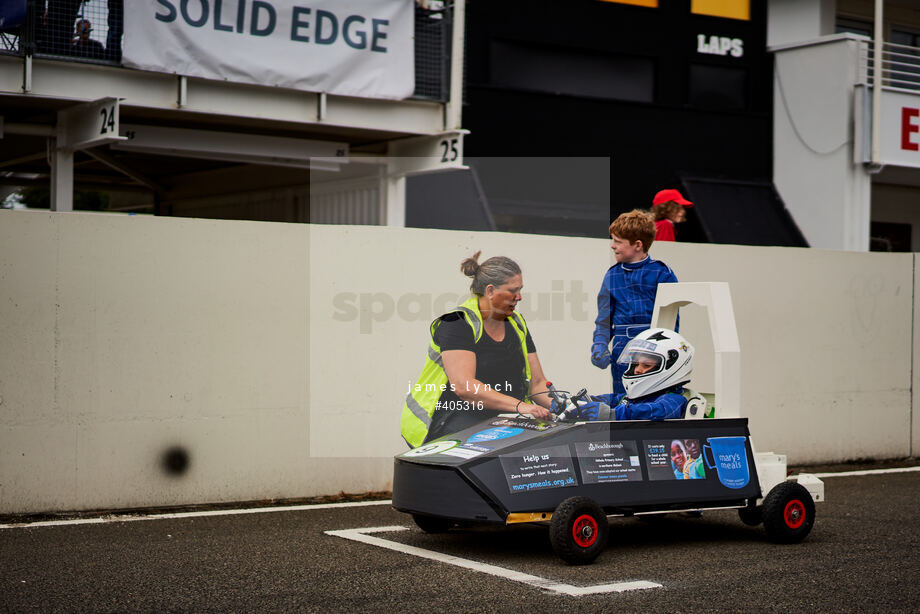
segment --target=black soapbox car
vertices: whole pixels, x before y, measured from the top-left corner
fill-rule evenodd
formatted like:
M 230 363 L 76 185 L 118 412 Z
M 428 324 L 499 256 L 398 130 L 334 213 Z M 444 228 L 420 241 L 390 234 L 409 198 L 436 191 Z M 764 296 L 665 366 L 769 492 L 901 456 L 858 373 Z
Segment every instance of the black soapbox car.
M 679 308 L 692 303 L 708 308 L 716 370 L 714 393 L 701 404 L 690 402 L 683 419 L 654 421 L 573 422 L 564 420 L 542 421 L 511 414 L 498 416 L 395 456 L 392 506 L 411 515 L 422 530 L 434 533 L 470 523 L 548 523 L 553 550 L 570 565 L 590 563 L 604 550 L 609 526 L 607 517 L 731 508 L 736 508 L 742 521 L 750 525 L 763 524 L 770 540 L 781 543 L 801 542 L 810 532 L 815 520 L 815 502 L 824 500 L 824 482 L 809 473 L 787 478 L 785 455 L 754 451 L 746 417 L 741 416 L 740 377 L 740 352 L 728 284 L 721 282 L 659 284 L 651 325 L 674 329 Z M 680 324 L 693 329 L 690 317 Z
M 606 547 L 609 516 L 736 508 L 745 524 L 763 524 L 770 540 L 780 543 L 799 542 L 809 534 L 815 520 L 815 500 L 805 485 L 783 479 L 772 485 L 764 498 L 745 418 L 690 420 L 588 422 L 546 422 L 509 414 L 486 420 L 474 427 L 443 437 L 395 457 L 392 507 L 412 515 L 419 528 L 430 533 L 443 532 L 460 523 L 548 523 L 553 551 L 569 564 L 590 564 Z

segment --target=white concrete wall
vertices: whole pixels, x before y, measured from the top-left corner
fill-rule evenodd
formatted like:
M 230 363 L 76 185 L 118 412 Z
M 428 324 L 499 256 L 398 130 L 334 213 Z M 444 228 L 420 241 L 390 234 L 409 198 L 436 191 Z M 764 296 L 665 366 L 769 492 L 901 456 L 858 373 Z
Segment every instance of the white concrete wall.
M 392 455 L 405 448 L 398 434 L 399 406 L 422 365 L 429 320 L 467 294 L 468 280 L 459 273 L 459 260 L 477 250 L 514 257 L 523 267 L 528 318 L 545 372 L 562 387 L 609 391 L 608 375 L 588 364 L 596 288 L 612 256 L 605 240 L 429 230 L 0 211 L 0 513 L 150 506 L 294 497 L 389 488 Z M 652 254 L 670 263 L 682 281 L 728 281 L 731 286 L 742 351 L 742 398 L 757 448 L 788 454 L 791 463 L 909 455 L 918 435 L 917 401 L 911 399 L 914 299 L 916 280 L 912 254 L 864 254 L 811 250 L 659 243 Z M 705 392 L 712 381 L 705 319 L 688 308 L 681 329 L 699 348 L 700 360 L 694 387 Z M 189 452 L 189 471 L 172 477 L 160 467 L 164 451 L 178 445 Z
M 771 46 L 806 41 L 834 33 L 836 4 L 835 0 L 768 0 L 767 15 L 767 45 Z
M 854 88 L 860 77 L 860 42 L 851 35 L 841 34 L 806 43 L 775 48 L 774 109 L 774 182 L 782 198 L 811 247 L 863 251 L 868 251 L 871 196 L 871 177 L 863 166 L 854 162 Z
M 920 291 L 920 269 L 917 265 L 917 256 L 914 255 L 914 305 L 912 317 L 912 340 L 913 346 L 911 387 L 912 392 L 911 399 L 912 403 L 910 424 L 911 434 L 911 441 L 910 456 L 920 456 L 920 356 L 918 356 L 918 348 L 920 348 Z

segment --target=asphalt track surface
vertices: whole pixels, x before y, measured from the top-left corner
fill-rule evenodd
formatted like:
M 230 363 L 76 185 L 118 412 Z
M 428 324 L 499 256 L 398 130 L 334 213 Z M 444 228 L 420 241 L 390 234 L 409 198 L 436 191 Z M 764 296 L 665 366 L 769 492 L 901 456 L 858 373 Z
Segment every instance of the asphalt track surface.
M 731 510 L 707 512 L 700 518 L 674 514 L 652 520 L 612 518 L 608 547 L 592 566 L 568 567 L 551 553 L 546 529 L 534 526 L 461 530 L 438 536 L 421 533 L 407 516 L 381 504 L 82 524 L 0 528 L 0 612 L 546 612 L 920 612 L 920 471 L 825 478 L 827 501 L 818 505 L 816 526 L 804 543 L 782 546 L 767 542 L 762 527 L 746 527 Z M 506 577 L 325 533 L 329 531 L 395 526 L 410 527 L 367 534 L 400 548 L 411 545 L 435 556 L 454 555 L 457 563 L 507 569 Z M 656 587 L 576 596 L 557 591 L 559 586 L 582 587 L 641 581 Z M 544 578 L 548 587 L 537 587 L 519 578 Z

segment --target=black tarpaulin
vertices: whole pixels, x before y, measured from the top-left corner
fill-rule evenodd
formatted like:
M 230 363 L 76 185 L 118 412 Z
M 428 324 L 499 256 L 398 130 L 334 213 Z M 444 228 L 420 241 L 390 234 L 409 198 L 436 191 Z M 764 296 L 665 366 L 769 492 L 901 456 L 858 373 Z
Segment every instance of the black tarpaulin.
M 783 203 L 772 182 L 758 182 L 690 177 L 683 177 L 682 182 L 686 197 L 694 203 L 692 213 L 701 231 L 700 240 L 710 243 L 772 246 L 808 247 L 808 243 Z

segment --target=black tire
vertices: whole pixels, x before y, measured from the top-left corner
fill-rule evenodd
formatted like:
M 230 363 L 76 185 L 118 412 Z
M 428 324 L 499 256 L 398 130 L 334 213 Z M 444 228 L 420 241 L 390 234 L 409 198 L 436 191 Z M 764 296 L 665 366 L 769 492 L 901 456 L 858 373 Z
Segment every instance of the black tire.
M 453 522 L 447 519 L 433 516 L 429 516 L 418 514 L 413 514 L 412 517 L 417 526 L 423 531 L 430 534 L 434 534 L 447 532 L 453 525 Z
M 738 513 L 739 517 L 743 523 L 749 526 L 759 526 L 763 521 L 763 508 L 760 506 L 753 507 L 753 506 L 743 508 L 739 508 Z
M 584 565 L 593 562 L 606 547 L 609 527 L 606 514 L 594 501 L 586 497 L 572 497 L 562 502 L 555 510 L 551 519 L 549 534 L 553 551 L 569 565 Z
M 763 522 L 768 537 L 772 542 L 788 544 L 801 542 L 810 532 L 815 520 L 815 507 L 813 499 L 807 489 L 795 482 L 788 481 L 779 484 L 772 489 L 764 499 L 762 509 Z

